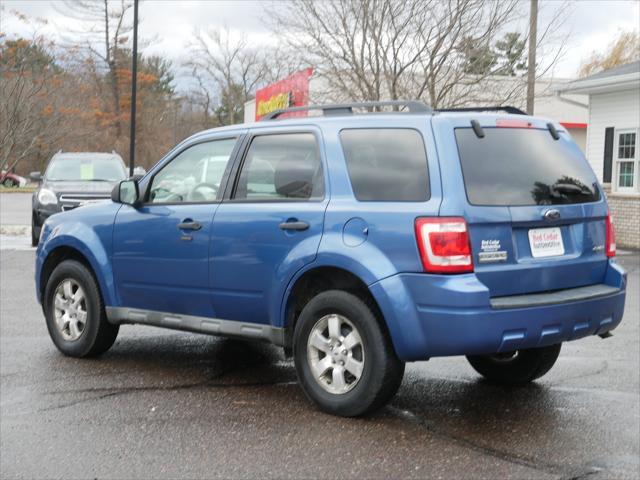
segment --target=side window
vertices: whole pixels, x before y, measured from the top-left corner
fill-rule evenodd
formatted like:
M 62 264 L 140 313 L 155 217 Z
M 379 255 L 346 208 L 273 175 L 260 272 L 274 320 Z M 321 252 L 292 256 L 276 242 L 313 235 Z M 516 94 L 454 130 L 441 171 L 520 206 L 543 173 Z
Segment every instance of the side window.
M 418 131 L 410 129 L 349 129 L 341 131 L 340 135 L 352 187 L 356 198 L 361 201 L 426 201 L 430 196 L 426 151 L 422 137 Z
M 208 202 L 215 201 L 224 173 L 237 139 L 233 138 L 208 142 L 195 145 L 183 151 L 168 163 L 152 180 L 148 202 L 153 203 Z
M 627 131 L 617 131 L 617 148 L 614 156 L 617 166 L 617 190 L 622 191 L 633 192 L 638 190 L 636 183 L 637 170 L 638 166 L 638 156 L 636 150 L 638 133 L 632 129 Z
M 293 133 L 256 136 L 252 141 L 242 166 L 234 198 L 245 200 L 290 200 L 295 201 L 320 199 L 324 198 L 324 180 L 321 161 L 315 136 L 310 133 Z

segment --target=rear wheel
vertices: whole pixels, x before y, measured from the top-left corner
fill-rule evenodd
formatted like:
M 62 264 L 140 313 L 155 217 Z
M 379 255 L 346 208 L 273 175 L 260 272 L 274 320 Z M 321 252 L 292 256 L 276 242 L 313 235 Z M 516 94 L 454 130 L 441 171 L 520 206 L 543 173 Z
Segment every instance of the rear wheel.
M 44 307 L 48 331 L 54 343 L 59 350 L 66 355 L 76 357 L 96 356 L 108 350 L 114 343 L 118 334 L 119 326 L 108 322 L 97 283 L 89 270 L 81 263 L 74 260 L 65 260 L 56 267 L 49 278 L 45 289 L 44 300 Z
M 561 344 L 551 345 L 552 346 L 520 350 L 505 353 L 490 355 L 467 356 L 468 361 L 476 371 L 489 380 L 498 383 L 512 385 L 520 385 L 528 383 L 543 376 L 553 367 L 559 355 L 561 348 Z
M 348 417 L 361 415 L 372 411 L 382 406 L 395 394 L 401 383 L 404 371 L 404 363 L 397 358 L 387 333 L 381 326 L 371 307 L 359 297 L 344 291 L 333 290 L 320 293 L 307 303 L 300 315 L 294 331 L 294 356 L 297 374 L 301 385 L 307 397 L 322 410 L 329 413 Z
M 17 186 L 17 182 L 10 178 L 6 178 L 3 182 L 3 185 L 8 188 L 11 188 Z

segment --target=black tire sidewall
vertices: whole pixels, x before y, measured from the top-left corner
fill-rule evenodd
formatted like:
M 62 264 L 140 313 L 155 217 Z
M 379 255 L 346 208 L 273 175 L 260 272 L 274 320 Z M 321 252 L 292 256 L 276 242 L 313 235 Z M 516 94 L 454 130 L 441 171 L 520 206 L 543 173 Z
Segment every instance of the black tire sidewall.
M 346 292 L 334 290 L 321 293 L 312 299 L 304 308 L 296 324 L 293 346 L 295 364 L 299 382 L 308 398 L 322 410 L 334 414 L 345 416 L 356 416 L 367 412 L 382 387 L 383 374 L 385 370 L 384 345 L 385 339 L 374 315 L 365 303 L 356 296 Z M 363 372 L 356 386 L 345 394 L 332 394 L 323 389 L 316 381 L 309 365 L 307 355 L 307 343 L 310 332 L 318 320 L 327 314 L 339 314 L 348 319 L 356 328 L 360 334 L 364 350 L 365 359 Z
M 35 223 L 33 219 L 32 218 L 31 231 L 31 238 L 32 246 L 37 246 L 39 242 L 39 231 L 35 225 Z
M 81 357 L 89 355 L 97 340 L 103 315 L 101 301 L 96 281 L 85 266 L 75 260 L 65 260 L 56 267 L 49 278 L 45 288 L 44 301 L 44 306 L 47 328 L 52 339 L 57 348 L 66 355 L 77 357 Z M 87 312 L 87 321 L 83 332 L 80 338 L 74 341 L 68 341 L 63 338 L 56 325 L 54 310 L 54 299 L 56 289 L 64 279 L 73 279 L 81 286 L 85 293 Z
M 555 363 L 559 355 L 561 348 L 561 343 L 556 345 L 520 350 L 517 357 L 510 361 L 503 362 L 494 360 L 491 355 L 471 356 L 467 356 L 467 359 L 473 368 L 491 382 L 510 385 L 524 385 L 546 374 L 552 367 Z

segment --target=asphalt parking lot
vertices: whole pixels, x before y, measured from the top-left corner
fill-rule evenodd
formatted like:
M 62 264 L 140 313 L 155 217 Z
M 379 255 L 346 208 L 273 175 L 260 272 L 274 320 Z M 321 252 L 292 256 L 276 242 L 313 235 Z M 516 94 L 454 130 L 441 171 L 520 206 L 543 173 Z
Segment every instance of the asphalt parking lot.
M 100 359 L 80 360 L 63 357 L 50 342 L 33 287 L 33 254 L 26 235 L 0 241 L 0 473 L 2 478 L 257 478 L 563 478 L 637 478 L 640 473 L 640 358 L 639 253 L 624 253 L 618 257 L 630 274 L 625 318 L 611 339 L 593 337 L 564 345 L 559 361 L 547 376 L 527 387 L 512 389 L 492 385 L 480 380 L 463 358 L 439 359 L 408 365 L 403 385 L 389 406 L 369 418 L 345 419 L 325 415 L 313 409 L 297 385 L 293 365 L 274 347 L 138 326 L 123 326 L 115 346 Z

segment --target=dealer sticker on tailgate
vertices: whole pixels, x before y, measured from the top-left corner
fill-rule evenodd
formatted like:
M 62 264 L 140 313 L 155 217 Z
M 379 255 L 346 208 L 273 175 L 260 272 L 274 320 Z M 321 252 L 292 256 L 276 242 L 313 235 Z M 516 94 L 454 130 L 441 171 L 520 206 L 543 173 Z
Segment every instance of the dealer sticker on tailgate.
M 535 258 L 539 258 L 563 255 L 565 252 L 560 228 L 555 227 L 553 228 L 530 229 L 528 233 L 532 256 Z

